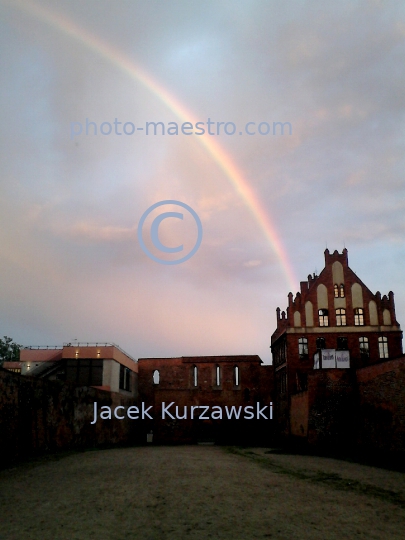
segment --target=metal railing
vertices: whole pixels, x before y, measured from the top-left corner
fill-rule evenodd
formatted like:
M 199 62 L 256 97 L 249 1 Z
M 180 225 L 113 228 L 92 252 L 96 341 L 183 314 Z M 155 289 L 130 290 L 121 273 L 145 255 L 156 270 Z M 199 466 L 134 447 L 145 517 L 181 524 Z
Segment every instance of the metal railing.
M 130 355 L 119 346 L 112 342 L 82 342 L 74 341 L 72 342 L 67 342 L 62 345 L 26 346 L 22 347 L 22 349 L 43 350 L 61 350 L 65 347 L 114 347 L 135 362 L 138 361 Z
M 63 348 L 63 346 L 59 345 L 40 345 L 36 346 L 22 346 L 21 349 L 26 349 L 31 350 L 29 349 L 36 350 L 48 350 L 46 349 L 53 350 L 62 350 Z

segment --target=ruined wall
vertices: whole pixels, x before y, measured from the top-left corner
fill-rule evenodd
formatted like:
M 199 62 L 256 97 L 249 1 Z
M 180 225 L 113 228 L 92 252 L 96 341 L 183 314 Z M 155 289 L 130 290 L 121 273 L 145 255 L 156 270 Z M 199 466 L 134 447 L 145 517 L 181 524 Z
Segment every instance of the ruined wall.
M 402 358 L 358 370 L 357 375 L 359 399 L 358 420 L 358 445 L 367 448 L 371 446 L 376 450 L 382 452 L 405 452 L 405 358 Z
M 154 419 L 146 422 L 148 431 L 153 431 L 154 441 L 159 444 L 190 444 L 207 441 L 211 441 L 221 444 L 264 444 L 271 439 L 273 431 L 273 420 L 229 420 L 225 418 L 225 410 L 223 420 L 216 419 L 202 420 L 190 418 L 191 406 L 207 406 L 236 407 L 255 406 L 258 401 L 264 406 L 272 402 L 273 374 L 272 366 L 261 366 L 259 357 L 189 357 L 158 359 L 139 359 L 139 390 L 140 400 L 153 407 Z M 168 418 L 162 419 L 162 402 L 168 403 L 175 402 L 173 408 L 178 407 L 179 416 L 183 416 L 186 406 L 188 410 L 188 419 Z M 235 385 L 233 370 L 236 364 L 239 368 L 239 385 Z M 194 365 L 198 367 L 198 384 L 194 387 L 193 372 Z M 216 384 L 216 366 L 220 366 L 220 385 Z M 154 384 L 153 377 L 155 370 L 159 371 L 159 384 Z
M 87 387 L 78 387 L 57 381 L 50 381 L 25 377 L 0 368 L 0 444 L 3 457 L 3 465 L 37 453 L 62 449 L 77 449 L 105 445 L 131 443 L 136 439 L 134 421 L 128 420 L 100 420 L 92 426 L 94 401 L 98 401 L 99 407 L 105 405 L 112 407 L 119 405 L 129 406 L 135 404 L 134 400 L 121 395 Z

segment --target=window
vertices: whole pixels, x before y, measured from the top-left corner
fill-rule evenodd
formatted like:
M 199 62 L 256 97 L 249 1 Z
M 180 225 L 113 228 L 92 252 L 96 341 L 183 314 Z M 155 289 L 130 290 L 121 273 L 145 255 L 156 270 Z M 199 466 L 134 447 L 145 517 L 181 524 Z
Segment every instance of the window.
M 238 366 L 234 366 L 234 384 L 235 386 L 239 386 L 240 384 L 240 377 L 239 368 Z
M 160 381 L 160 374 L 158 370 L 155 370 L 153 373 L 153 384 L 158 385 Z
M 198 370 L 197 366 L 194 365 L 193 368 L 193 386 L 196 387 L 198 386 Z
M 120 364 L 120 375 L 119 388 L 126 391 L 131 391 L 130 377 L 131 371 L 130 369 Z
M 307 373 L 302 373 L 298 371 L 296 373 L 296 388 L 297 392 L 300 392 L 305 391 L 308 389 L 307 378 Z
M 348 338 L 346 337 L 338 337 L 337 340 L 337 349 L 340 350 L 348 350 Z
M 345 285 L 341 284 L 339 289 L 340 291 L 340 296 L 341 298 L 345 297 L 345 293 L 344 286 Z
M 299 358 L 301 359 L 308 358 L 308 342 L 307 338 L 303 337 L 302 337 L 298 339 L 298 344 Z
M 316 340 L 316 348 L 319 349 L 325 349 L 325 338 L 322 337 L 318 337 Z
M 221 378 L 220 367 L 218 364 L 216 367 L 216 386 L 220 386 L 221 384 Z
M 389 358 L 388 347 L 388 341 L 387 337 L 380 337 L 378 338 L 379 352 L 379 357 L 382 358 Z
M 363 326 L 364 324 L 364 312 L 363 308 L 356 308 L 354 311 L 354 322 L 356 326 Z
M 366 357 L 370 356 L 369 355 L 369 341 L 367 337 L 360 337 L 359 340 L 360 352 L 361 356 Z
M 284 338 L 280 338 L 274 346 L 273 344 L 272 350 L 273 358 L 273 362 L 275 366 L 278 366 L 286 362 L 286 350 L 287 348 L 286 343 L 286 339 Z
M 283 369 L 280 373 L 279 384 L 279 393 L 281 394 L 285 394 L 287 390 L 287 375 L 286 370 Z
M 335 284 L 334 287 L 334 297 L 337 298 L 339 297 L 339 288 L 337 284 Z
M 103 377 L 103 360 L 93 359 L 69 359 L 66 363 L 66 381 L 76 382 L 80 386 L 101 386 Z
M 339 308 L 337 309 L 336 310 L 336 325 L 339 326 L 346 326 L 346 310 L 343 308 Z
M 319 322 L 319 326 L 327 326 L 329 325 L 328 320 L 328 310 L 324 309 L 320 309 L 319 311 L 318 309 Z

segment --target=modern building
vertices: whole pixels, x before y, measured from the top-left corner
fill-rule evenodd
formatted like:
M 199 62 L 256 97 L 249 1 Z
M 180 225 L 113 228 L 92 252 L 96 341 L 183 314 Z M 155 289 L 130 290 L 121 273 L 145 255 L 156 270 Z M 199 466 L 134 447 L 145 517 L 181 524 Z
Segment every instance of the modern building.
M 61 346 L 27 347 L 20 349 L 19 369 L 22 375 L 74 383 L 80 386 L 89 386 L 112 392 L 121 393 L 128 396 L 136 397 L 138 384 L 138 363 L 118 346 L 112 343 L 67 343 Z M 16 370 L 15 362 L 9 363 L 5 361 L 4 368 Z
M 288 308 L 282 312 L 277 308 L 277 327 L 271 339 L 275 387 L 276 412 L 281 432 L 289 435 L 289 412 L 291 404 L 291 396 L 307 390 L 308 376 L 315 369 L 345 369 L 354 370 L 398 358 L 402 355 L 402 332 L 395 314 L 394 294 L 390 292 L 382 297 L 380 291 L 373 294 L 357 275 L 349 268 L 347 248 L 341 253 L 335 251 L 331 255 L 327 248 L 324 253 L 325 257 L 325 267 L 319 275 L 309 275 L 307 280 L 300 283 L 300 290 L 294 298 L 292 293 L 288 293 Z

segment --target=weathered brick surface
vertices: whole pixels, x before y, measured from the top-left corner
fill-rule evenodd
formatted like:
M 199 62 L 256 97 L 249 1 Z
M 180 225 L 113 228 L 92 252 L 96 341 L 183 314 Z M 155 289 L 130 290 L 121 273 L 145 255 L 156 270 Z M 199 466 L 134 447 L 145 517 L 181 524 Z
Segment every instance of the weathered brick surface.
M 356 371 L 331 369 L 314 372 L 308 376 L 308 390 L 291 396 L 290 419 L 291 435 L 305 440 L 311 445 L 321 448 L 339 449 L 362 448 L 367 452 L 388 453 L 405 453 L 405 357 L 399 359 L 363 368 Z
M 291 396 L 290 423 L 291 435 L 294 437 L 307 438 L 308 434 L 309 406 L 308 391 L 305 391 L 298 394 Z
M 50 381 L 26 377 L 0 369 L 0 443 L 3 456 L 3 463 L 8 463 L 23 457 L 46 451 L 53 451 L 61 449 L 82 448 L 104 445 L 133 442 L 136 431 L 133 420 L 100 420 L 92 426 L 94 401 L 98 401 L 99 407 L 105 405 L 112 407 L 119 405 L 129 406 L 134 404 L 133 400 L 118 394 L 87 387 L 78 387 L 56 381 Z
M 139 386 L 140 400 L 154 407 L 154 420 L 147 422 L 147 430 L 154 433 L 154 442 L 175 444 L 184 443 L 195 443 L 200 441 L 209 440 L 219 443 L 231 443 L 251 444 L 270 439 L 273 428 L 273 422 L 269 420 L 207 420 L 190 419 L 191 406 L 228 406 L 243 407 L 259 403 L 268 405 L 272 399 L 272 366 L 262 366 L 259 356 L 237 357 L 203 357 L 159 358 L 139 359 Z M 179 417 L 184 415 L 184 407 L 188 407 L 188 419 L 162 419 L 162 402 L 167 404 L 173 402 L 179 407 Z M 239 368 L 240 384 L 237 388 L 234 383 L 234 374 L 233 370 L 236 364 Z M 198 383 L 196 388 L 193 383 L 193 365 L 198 367 Z M 216 365 L 221 368 L 221 385 L 216 385 Z M 153 383 L 153 372 L 159 370 L 159 385 Z
M 354 439 L 356 405 L 355 392 L 355 376 L 352 371 L 346 370 L 330 369 L 310 374 L 308 381 L 308 397 L 309 403 L 308 426 L 308 443 L 323 448 L 345 448 L 353 445 Z
M 358 443 L 362 446 L 367 447 L 371 445 L 377 450 L 387 452 L 405 452 L 405 358 L 404 358 L 361 369 L 357 371 L 359 402 L 358 416 L 359 420 L 358 435 Z

